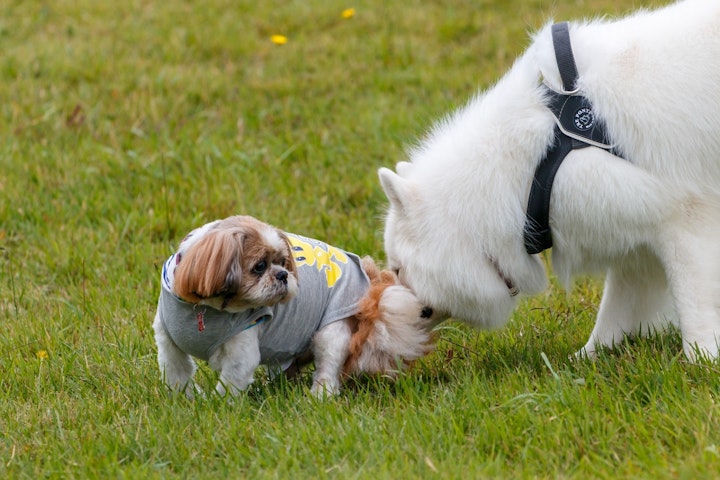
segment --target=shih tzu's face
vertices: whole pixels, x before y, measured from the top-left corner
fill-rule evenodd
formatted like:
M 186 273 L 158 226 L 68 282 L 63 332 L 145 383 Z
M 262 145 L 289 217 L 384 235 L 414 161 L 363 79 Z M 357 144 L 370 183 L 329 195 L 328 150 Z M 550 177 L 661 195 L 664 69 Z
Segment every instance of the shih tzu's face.
M 187 302 L 206 305 L 219 310 L 234 312 L 286 302 L 293 298 L 298 291 L 297 272 L 288 239 L 281 231 L 252 217 L 244 216 L 235 216 L 214 223 L 185 246 L 181 245 L 179 253 L 180 259 L 175 271 L 174 286 L 175 294 Z

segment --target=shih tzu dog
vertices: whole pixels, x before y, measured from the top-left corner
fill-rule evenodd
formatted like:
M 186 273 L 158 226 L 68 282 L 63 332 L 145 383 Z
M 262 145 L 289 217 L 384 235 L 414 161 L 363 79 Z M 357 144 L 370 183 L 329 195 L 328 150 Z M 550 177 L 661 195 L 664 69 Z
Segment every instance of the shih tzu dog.
M 400 285 L 396 275 L 389 271 L 380 271 L 369 257 L 362 258 L 319 241 L 283 232 L 250 216 L 234 216 L 206 224 L 188 234 L 162 268 L 160 297 L 153 325 L 158 352 L 158 363 L 165 381 L 170 388 L 192 397 L 195 387 L 192 379 L 197 366 L 192 357 L 207 361 L 210 367 L 221 374 L 216 389 L 223 396 L 227 391 L 234 395 L 251 385 L 257 367 L 262 364 L 273 370 L 291 372 L 299 365 L 314 359 L 315 365 L 311 393 L 317 396 L 336 395 L 345 376 L 361 372 L 393 375 L 399 369 L 431 351 L 434 338 L 430 330 L 440 319 L 433 318 L 432 310 L 422 305 L 408 288 Z

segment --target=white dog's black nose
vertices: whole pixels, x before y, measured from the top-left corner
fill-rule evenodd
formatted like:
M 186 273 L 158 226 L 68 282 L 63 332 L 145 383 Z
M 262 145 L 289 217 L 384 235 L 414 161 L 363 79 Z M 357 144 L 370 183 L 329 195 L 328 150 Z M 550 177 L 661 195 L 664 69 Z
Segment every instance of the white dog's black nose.
M 432 308 L 428 307 L 424 307 L 421 312 L 421 318 L 430 318 L 433 314 L 434 313 Z
M 288 274 L 288 272 L 284 270 L 281 270 L 275 274 L 275 277 L 276 279 L 285 283 L 287 282 Z

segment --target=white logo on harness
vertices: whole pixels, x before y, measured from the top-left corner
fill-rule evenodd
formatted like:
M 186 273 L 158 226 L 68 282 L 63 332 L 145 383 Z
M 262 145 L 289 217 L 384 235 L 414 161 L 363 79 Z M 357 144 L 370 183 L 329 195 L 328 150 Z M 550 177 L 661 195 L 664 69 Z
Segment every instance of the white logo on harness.
M 587 107 L 582 107 L 575 113 L 573 121 L 576 128 L 580 131 L 586 131 L 592 128 L 595 122 L 594 115 L 591 108 Z

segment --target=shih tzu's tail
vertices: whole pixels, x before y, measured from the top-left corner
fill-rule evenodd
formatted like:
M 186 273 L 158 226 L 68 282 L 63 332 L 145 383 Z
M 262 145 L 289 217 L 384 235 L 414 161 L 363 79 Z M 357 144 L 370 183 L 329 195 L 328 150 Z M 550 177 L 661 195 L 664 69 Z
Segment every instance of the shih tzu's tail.
M 386 270 L 380 271 L 369 257 L 364 257 L 363 266 L 371 281 L 370 289 L 360 302 L 359 310 L 355 317 L 357 330 L 352 335 L 350 347 L 350 355 L 345 365 L 345 374 L 365 373 L 395 376 L 398 371 L 431 352 L 434 348 L 435 336 L 431 330 L 436 323 L 432 318 L 432 312 L 423 306 L 409 289 L 399 284 L 397 277 L 394 273 Z

